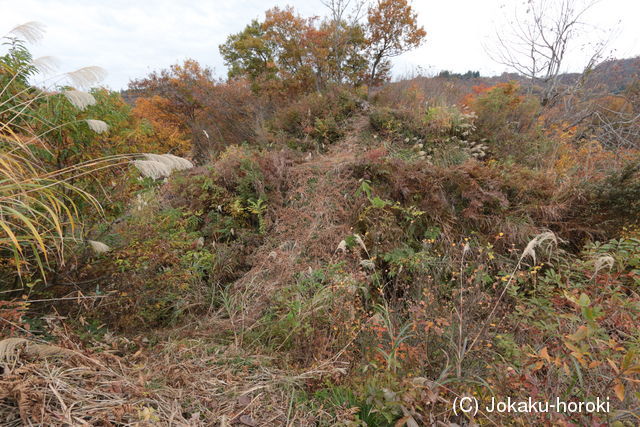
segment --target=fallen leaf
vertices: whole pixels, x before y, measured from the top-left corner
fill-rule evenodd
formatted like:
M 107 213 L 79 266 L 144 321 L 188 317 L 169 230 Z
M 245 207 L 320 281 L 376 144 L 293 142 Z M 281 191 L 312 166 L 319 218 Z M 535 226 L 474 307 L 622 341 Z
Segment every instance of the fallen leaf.
M 256 427 L 257 425 L 257 423 L 253 420 L 251 416 L 247 415 L 243 415 L 239 417 L 239 422 L 245 425 L 252 427 Z
M 624 385 L 620 382 L 618 382 L 614 387 L 614 391 L 616 395 L 621 402 L 624 401 L 625 395 L 625 390 Z
M 245 407 L 249 405 L 250 404 L 252 400 L 250 396 L 248 395 L 243 395 L 238 398 L 238 404 Z

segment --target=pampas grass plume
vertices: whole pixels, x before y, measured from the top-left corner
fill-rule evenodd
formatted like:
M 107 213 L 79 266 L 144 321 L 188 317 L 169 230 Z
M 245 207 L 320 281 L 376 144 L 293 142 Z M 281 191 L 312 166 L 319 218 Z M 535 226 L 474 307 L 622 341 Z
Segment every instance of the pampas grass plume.
M 30 43 L 36 43 L 42 39 L 45 31 L 44 28 L 46 27 L 41 22 L 31 21 L 15 27 L 8 32 L 22 38 Z
M 140 171 L 143 176 L 156 179 L 169 177 L 173 172 L 193 168 L 193 164 L 189 160 L 170 154 L 153 154 L 149 153 L 144 155 L 145 160 L 136 160 L 133 162 L 135 167 Z
M 58 67 L 58 61 L 55 57 L 51 56 L 43 56 L 32 60 L 31 65 L 37 68 L 41 72 L 46 74 L 50 74 L 54 72 Z
M 84 67 L 72 72 L 66 73 L 66 77 L 72 82 L 72 86 L 80 88 L 86 88 L 98 83 L 103 80 L 107 73 L 103 68 L 94 66 Z
M 614 258 L 610 255 L 603 255 L 596 259 L 595 262 L 594 269 L 595 269 L 594 273 L 594 277 L 597 275 L 600 270 L 606 267 L 610 270 L 613 269 L 615 262 Z
M 368 251 L 364 242 L 362 238 L 359 234 L 354 234 L 354 237 L 357 244 L 367 253 L 368 253 Z
M 543 244 L 543 243 L 548 241 L 556 245 L 558 244 L 558 238 L 553 232 L 549 231 L 548 232 L 544 232 L 534 237 L 527 245 L 520 258 L 521 260 L 527 257 L 531 257 L 535 265 L 536 262 L 536 254 L 535 249 Z
M 87 119 L 86 121 L 89 127 L 95 132 L 99 134 L 102 133 L 106 132 L 108 129 L 108 125 L 104 121 L 91 119 Z
M 189 160 L 170 154 L 156 154 L 148 153 L 143 155 L 146 159 L 146 160 L 159 162 L 165 164 L 173 170 L 184 170 L 188 169 L 193 168 L 193 164 Z
M 165 178 L 171 175 L 172 169 L 165 164 L 156 161 L 148 160 L 134 160 L 134 165 L 140 172 L 143 176 L 148 177 L 154 179 Z
M 90 93 L 82 91 L 71 89 L 63 92 L 64 95 L 74 107 L 83 110 L 87 107 L 96 104 L 96 100 Z

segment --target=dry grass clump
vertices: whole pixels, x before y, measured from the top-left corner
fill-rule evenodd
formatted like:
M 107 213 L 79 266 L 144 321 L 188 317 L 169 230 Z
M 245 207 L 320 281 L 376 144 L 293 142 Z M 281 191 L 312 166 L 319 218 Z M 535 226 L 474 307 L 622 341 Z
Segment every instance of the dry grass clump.
M 449 79 L 441 77 L 437 77 L 433 78 L 421 76 L 416 76 L 415 78 L 403 80 L 386 85 L 375 94 L 375 100 L 378 105 L 397 108 L 397 107 L 413 109 L 418 108 L 422 108 L 426 103 L 430 106 L 441 105 L 452 105 L 458 103 L 464 97 L 472 92 L 473 86 L 480 83 L 479 79 L 470 79 L 466 80 L 458 79 Z
M 318 361 L 309 366 L 297 369 L 289 367 L 285 369 L 275 366 L 277 362 L 272 354 L 255 353 L 231 344 L 222 344 L 215 338 L 220 332 L 220 325 L 215 323 L 215 319 L 206 318 L 187 329 L 169 332 L 172 336 L 163 338 L 162 344 L 147 352 L 147 370 L 155 380 L 161 381 L 167 390 L 173 390 L 173 396 L 184 402 L 188 396 L 188 404 L 183 406 L 184 414 L 194 414 L 192 420 L 198 417 L 207 425 L 229 426 L 234 425 L 263 426 L 288 425 L 314 425 L 314 416 L 300 407 L 296 409 L 295 392 L 304 389 L 305 385 L 325 377 L 341 376 L 345 373 L 345 365 L 333 358 Z
M 13 363 L 18 360 L 21 354 L 33 357 L 69 356 L 77 354 L 61 347 L 45 344 L 36 343 L 23 338 L 8 338 L 0 341 L 0 362 Z
M 132 369 L 127 368 L 119 358 L 105 354 L 88 356 L 73 350 L 52 345 L 37 343 L 20 338 L 9 338 L 0 342 L 0 418 L 5 426 L 35 425 L 187 425 L 188 421 L 182 417 L 180 408 L 167 398 L 148 391 Z
M 315 149 L 321 152 L 344 136 L 349 121 L 366 103 L 355 94 L 336 88 L 325 94 L 312 93 L 286 105 L 276 110 L 274 116 L 266 125 L 269 134 L 267 138 L 272 142 L 278 144 L 285 144 L 292 148 L 303 151 Z
M 538 232 L 541 228 L 551 230 L 567 239 L 571 248 L 577 251 L 588 239 L 606 239 L 615 234 L 616 226 L 631 217 L 634 208 L 633 195 L 637 193 L 637 185 L 630 181 L 621 194 L 615 194 L 616 202 L 604 202 L 609 195 L 600 194 L 594 191 L 590 194 L 585 182 L 541 170 L 532 169 L 516 164 L 505 165 L 494 161 L 483 162 L 471 160 L 457 166 L 443 167 L 417 162 L 408 162 L 395 158 L 383 157 L 372 161 L 364 158 L 352 167 L 355 178 L 369 180 L 380 197 L 405 204 L 409 203 L 426 212 L 425 216 L 444 230 L 475 231 L 487 235 L 494 235 L 502 231 L 509 238 L 501 240 L 500 246 L 527 244 L 529 236 Z M 603 189 L 609 182 L 605 179 L 589 184 Z M 623 206 L 628 208 L 629 213 L 623 211 Z
M 212 168 L 215 173 L 217 183 L 233 194 L 265 198 L 268 209 L 265 214 L 267 226 L 267 238 L 255 247 L 249 247 L 241 256 L 246 257 L 247 267 L 234 283 L 224 284 L 230 288 L 229 294 L 238 296 L 249 295 L 250 304 L 238 302 L 243 318 L 243 323 L 249 326 L 261 316 L 277 289 L 294 281 L 295 275 L 318 267 L 331 260 L 335 245 L 349 233 L 349 225 L 357 211 L 352 194 L 357 186 L 357 181 L 350 176 L 349 167 L 355 160 L 354 147 L 341 143 L 329 149 L 329 153 L 315 157 L 311 161 L 303 162 L 300 156 L 289 150 L 267 153 L 252 152 L 235 146 L 229 147 Z M 218 256 L 222 253 L 223 244 L 217 242 Z M 236 253 L 236 259 L 229 262 L 236 262 L 240 256 Z

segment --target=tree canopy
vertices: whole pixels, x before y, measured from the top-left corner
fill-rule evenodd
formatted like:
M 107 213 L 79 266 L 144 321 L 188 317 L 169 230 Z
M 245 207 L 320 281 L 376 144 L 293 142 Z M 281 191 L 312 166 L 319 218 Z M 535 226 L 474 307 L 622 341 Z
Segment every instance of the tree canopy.
M 219 48 L 227 66 L 229 79 L 246 78 L 250 80 L 254 91 L 269 91 L 275 89 L 280 93 L 297 93 L 321 90 L 331 84 L 363 85 L 376 86 L 390 78 L 390 63 L 387 59 L 419 46 L 423 41 L 426 34 L 423 28 L 417 25 L 417 15 L 406 0 L 396 1 L 386 0 L 377 2 L 368 9 L 366 19 L 361 19 L 357 11 L 348 17 L 342 10 L 327 17 L 303 18 L 291 6 L 283 9 L 277 7 L 267 10 L 263 21 L 254 20 L 240 32 L 229 36 Z

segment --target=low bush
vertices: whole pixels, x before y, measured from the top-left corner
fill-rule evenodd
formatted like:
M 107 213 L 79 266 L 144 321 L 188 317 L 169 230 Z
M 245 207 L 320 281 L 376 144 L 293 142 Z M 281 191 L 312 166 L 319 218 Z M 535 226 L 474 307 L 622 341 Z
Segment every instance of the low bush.
M 305 96 L 288 106 L 275 111 L 274 118 L 266 125 L 274 135 L 275 140 L 288 145 L 292 148 L 302 150 L 321 149 L 335 142 L 344 135 L 344 127 L 347 119 L 361 108 L 362 100 L 355 94 L 337 88 L 325 93 L 313 93 Z
M 504 157 L 512 157 L 520 161 L 534 161 L 546 153 L 540 149 L 544 147 L 541 140 L 541 129 L 538 122 L 538 118 L 541 112 L 540 102 L 535 97 L 522 94 L 519 87 L 516 83 L 501 83 L 491 87 L 477 87 L 474 94 L 466 97 L 463 104 L 472 110 L 477 117 L 476 122 L 478 139 L 485 140 L 492 150 Z

